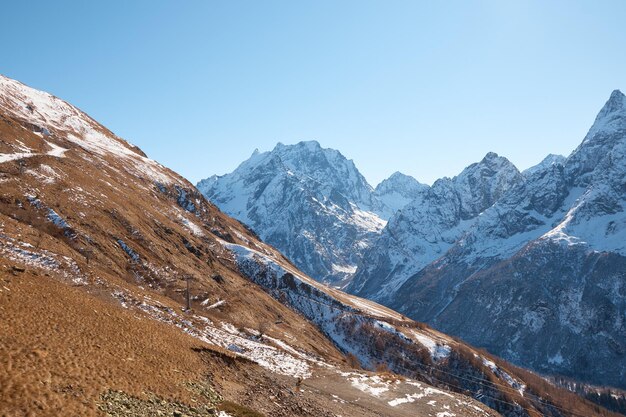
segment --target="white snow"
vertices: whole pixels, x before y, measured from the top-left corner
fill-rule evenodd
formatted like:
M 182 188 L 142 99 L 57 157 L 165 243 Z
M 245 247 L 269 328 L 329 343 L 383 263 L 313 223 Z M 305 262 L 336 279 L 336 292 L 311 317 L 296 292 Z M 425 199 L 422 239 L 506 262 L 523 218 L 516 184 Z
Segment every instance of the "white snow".
M 117 241 L 116 241 L 118 244 L 134 262 L 139 262 L 140 258 L 140 256 L 131 248 L 121 239 L 117 239 Z
M 209 299 L 207 299 L 202 302 L 201 303 L 202 306 L 206 306 L 205 309 L 209 310 L 212 309 L 219 307 L 225 304 L 226 301 L 224 300 L 220 300 L 212 304 L 207 306 L 207 305 L 209 301 Z
M 24 152 L 22 153 L 4 154 L 0 153 L 0 163 L 6 162 L 19 159 L 31 157 L 36 155 L 30 152 Z
M 44 249 L 36 249 L 29 243 L 16 239 L 4 234 L 0 223 L 0 255 L 19 264 L 55 273 L 69 280 L 75 284 L 85 284 L 87 280 L 80 270 L 77 264 L 71 258 L 60 255 Z
M 384 380 L 380 377 L 376 375 L 372 376 L 361 374 L 352 374 L 352 376 L 347 379 L 351 382 L 352 386 L 358 389 L 363 392 L 373 396 L 378 397 L 383 393 L 389 391 L 391 385 L 389 381 Z
M 48 209 L 47 219 L 50 221 L 58 227 L 65 229 L 70 227 L 68 223 L 57 213 L 52 209 Z
M 522 383 L 500 368 L 492 361 L 484 357 L 480 356 L 483 363 L 486 366 L 495 374 L 506 381 L 508 385 L 517 390 L 523 395 L 526 388 L 526 385 Z M 474 355 L 477 357 L 480 355 Z
M 433 338 L 421 332 L 417 331 L 413 331 L 412 334 L 416 338 L 418 342 L 428 349 L 431 356 L 434 361 L 437 361 L 444 358 L 448 357 L 451 351 L 451 348 L 445 344 L 441 343 L 437 343 Z
M 200 237 L 204 236 L 205 234 L 202 228 L 192 221 L 190 220 L 186 217 L 179 213 L 178 214 L 178 218 L 185 227 L 194 235 Z
M 304 142 L 291 146 L 278 144 L 272 152 L 255 153 L 232 173 L 221 176 L 213 176 L 199 182 L 197 186 L 200 191 L 223 211 L 251 227 L 265 241 L 277 247 L 301 269 L 316 280 L 334 285 L 347 282 L 355 272 L 362 251 L 370 245 L 386 224 L 379 209 L 383 204 L 376 201 L 373 191 L 351 161 L 347 160 L 336 150 L 322 148 L 314 142 Z
M 393 407 L 394 407 L 401 404 L 414 402 L 415 400 L 423 398 L 426 395 L 422 393 L 418 393 L 420 394 L 408 394 L 404 397 L 393 399 L 395 400 L 388 401 L 388 404 Z
M 47 152 L 47 155 L 58 157 L 60 158 L 64 156 L 68 149 L 63 148 L 48 141 L 45 141 L 47 145 L 51 147 L 52 148 L 51 150 Z
M 351 217 L 352 222 L 358 226 L 363 229 L 371 232 L 378 233 L 386 226 L 387 222 L 374 212 L 362 210 L 355 204 L 351 203 L 353 213 Z
M 28 174 L 32 175 L 42 182 L 48 184 L 54 183 L 57 179 L 61 178 L 61 174 L 57 173 L 53 168 L 45 164 L 41 164 L 35 169 L 27 171 Z
M 332 269 L 334 273 L 338 273 L 353 274 L 355 273 L 357 269 L 357 265 L 342 265 L 332 264 Z
M 368 314 L 378 317 L 384 317 L 393 319 L 398 320 L 402 320 L 403 318 L 400 314 L 372 301 L 357 297 L 353 296 L 349 296 L 347 301 L 355 307 L 360 310 Z
M 548 362 L 552 364 L 558 365 L 562 365 L 564 361 L 564 359 L 562 355 L 560 349 L 555 355 L 548 357 Z

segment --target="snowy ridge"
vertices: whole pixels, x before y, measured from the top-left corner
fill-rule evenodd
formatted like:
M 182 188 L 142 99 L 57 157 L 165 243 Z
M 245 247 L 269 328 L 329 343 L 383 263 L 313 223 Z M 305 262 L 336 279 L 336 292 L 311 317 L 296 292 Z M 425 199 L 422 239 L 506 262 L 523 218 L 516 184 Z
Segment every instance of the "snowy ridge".
M 147 176 L 156 181 L 168 184 L 173 182 L 173 178 L 162 165 L 146 157 L 135 148 L 122 139 L 117 137 L 74 106 L 48 93 L 31 88 L 19 82 L 0 75 L 0 109 L 8 114 L 23 120 L 37 127 L 39 136 L 55 137 L 79 146 L 88 151 L 104 157 L 109 156 L 126 159 L 131 161 L 127 166 L 132 169 L 134 174 L 140 176 Z M 29 151 L 22 154 L 0 155 L 0 163 L 15 159 L 32 156 Z M 66 150 L 54 144 L 47 142 L 52 149 L 47 155 L 61 157 Z
M 401 339 L 427 349 L 434 361 L 444 359 L 450 354 L 449 339 L 428 331 L 415 329 L 407 331 L 396 326 L 395 322 L 405 322 L 406 318 L 392 310 L 368 300 L 346 294 L 324 285 L 303 275 L 297 270 L 281 263 L 270 253 L 266 253 L 237 244 L 221 241 L 219 242 L 232 253 L 238 266 L 248 277 L 268 290 L 273 296 L 286 302 L 322 329 L 339 346 L 345 351 L 355 354 L 364 366 L 375 367 L 376 360 L 363 351 L 360 346 L 344 334 L 348 329 L 341 327 L 346 318 L 354 319 L 362 325 L 367 323 L 380 330 L 397 336 Z
M 233 172 L 222 176 L 213 176 L 199 182 L 197 186 L 200 191 L 223 211 L 248 225 L 265 241 L 278 248 L 297 266 L 309 275 L 320 281 L 343 287 L 349 282 L 355 271 L 361 255 L 386 225 L 386 219 L 406 201 L 425 187 L 410 177 L 397 173 L 374 191 L 352 163 L 336 150 L 322 148 L 315 140 L 291 145 L 277 144 L 272 151 L 260 153 L 256 151 Z
M 383 302 L 387 302 L 408 278 L 446 253 L 465 233 L 482 212 L 493 204 L 508 190 L 523 182 L 523 177 L 515 167 L 508 160 L 493 153 L 488 153 L 483 160 L 470 166 L 453 179 L 446 178 L 436 181 L 432 187 L 424 190 L 414 199 L 391 218 L 380 236 L 366 253 L 348 290 L 353 293 Z

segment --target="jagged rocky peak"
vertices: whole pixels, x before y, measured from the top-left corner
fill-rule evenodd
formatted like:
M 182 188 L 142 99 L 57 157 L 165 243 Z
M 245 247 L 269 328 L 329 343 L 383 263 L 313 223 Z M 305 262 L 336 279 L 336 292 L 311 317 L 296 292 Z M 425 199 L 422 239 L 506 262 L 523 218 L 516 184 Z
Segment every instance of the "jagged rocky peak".
M 396 171 L 388 178 L 379 183 L 374 190 L 374 194 L 384 205 L 388 210 L 389 216 L 408 204 L 412 200 L 416 198 L 418 194 L 427 190 L 429 186 L 421 183 L 411 176 Z
M 434 324 L 441 330 L 454 334 L 524 365 L 543 372 L 564 373 L 598 383 L 624 386 L 624 310 L 624 265 L 626 257 L 626 226 L 624 182 L 626 175 L 626 97 L 616 90 L 599 113 L 583 142 L 568 158 L 553 154 L 520 175 L 510 162 L 492 153 L 454 178 L 436 181 L 422 201 L 411 203 L 389 221 L 380 239 L 364 257 L 350 288 L 357 294 L 379 300 L 411 317 Z
M 421 190 L 429 188 L 428 185 L 421 183 L 411 176 L 402 173 L 396 170 L 390 177 L 385 179 L 380 183 L 376 186 L 375 191 L 378 193 L 392 192 L 392 191 L 400 189 L 415 190 Z
M 349 290 L 358 295 L 386 302 L 393 296 L 393 292 L 412 275 L 444 254 L 465 232 L 473 219 L 496 202 L 506 191 L 523 183 L 524 179 L 515 166 L 505 158 L 490 151 L 482 160 L 467 167 L 458 175 L 453 178 L 443 178 L 438 180 L 390 218 L 381 235 L 363 257 Z
M 490 206 L 507 191 L 515 186 L 520 184 L 524 181 L 523 177 L 517 168 L 508 159 L 493 152 L 488 152 L 480 162 L 472 164 L 462 171 L 457 177 L 453 178 L 454 188 L 460 200 L 461 215 L 463 219 L 473 217 L 481 212 Z
M 281 250 L 293 262 L 308 274 L 318 280 L 337 284 L 346 280 L 353 274 L 362 248 L 369 246 L 371 240 L 384 226 L 386 222 L 381 216 L 384 205 L 373 195 L 373 190 L 352 162 L 336 150 L 324 148 L 316 141 L 308 141 L 290 145 L 279 143 L 271 151 L 254 154 L 231 173 L 217 177 L 210 177 L 197 184 L 200 191 L 223 211 L 248 225 L 261 237 Z
M 298 173 L 335 189 L 364 208 L 372 209 L 371 194 L 372 188 L 357 169 L 352 160 L 349 160 L 337 150 L 328 148 L 322 148 L 318 141 L 302 141 L 292 145 L 285 145 L 279 142 L 271 153 L 276 154 L 291 172 Z
M 566 173 L 572 182 L 582 186 L 587 185 L 595 175 L 592 173 L 608 170 L 612 172 L 618 169 L 624 169 L 615 162 L 623 159 L 623 155 L 626 150 L 626 97 L 620 90 L 615 90 L 598 114 L 592 126 L 582 142 L 572 153 L 566 161 Z M 600 173 L 603 177 L 606 172 Z M 601 170 L 597 169 L 602 166 Z
M 613 114 L 620 113 L 623 115 L 623 113 L 626 108 L 626 97 L 619 89 L 615 89 L 612 93 L 605 105 L 601 110 L 598 115 L 598 119 L 605 118 Z
M 592 141 L 605 135 L 617 132 L 626 129 L 626 96 L 619 90 L 614 90 L 613 92 L 603 107 L 598 114 L 591 128 L 583 141 L 583 145 L 587 142 Z
M 566 158 L 565 156 L 557 154 L 550 154 L 544 158 L 540 163 L 539 165 L 545 166 L 549 166 L 557 164 L 562 164 L 565 162 Z

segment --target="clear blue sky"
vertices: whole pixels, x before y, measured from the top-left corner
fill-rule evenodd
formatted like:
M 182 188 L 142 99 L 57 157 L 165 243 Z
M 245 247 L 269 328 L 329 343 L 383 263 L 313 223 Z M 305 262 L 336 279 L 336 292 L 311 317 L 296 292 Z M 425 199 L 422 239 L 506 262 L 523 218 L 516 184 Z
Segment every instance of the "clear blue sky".
M 452 176 L 491 150 L 506 156 L 522 170 L 540 161 L 547 153 L 567 154 L 577 146 L 613 89 L 626 89 L 626 2 L 622 1 L 334 1 L 55 1 L 11 1 L 2 5 L 0 72 L 72 102 L 121 136 L 141 147 L 146 153 L 195 182 L 212 174 L 230 172 L 256 148 L 269 151 L 278 141 L 285 143 L 314 139 L 326 147 L 337 148 L 355 163 L 373 185 L 398 169 L 428 184 L 440 176 Z

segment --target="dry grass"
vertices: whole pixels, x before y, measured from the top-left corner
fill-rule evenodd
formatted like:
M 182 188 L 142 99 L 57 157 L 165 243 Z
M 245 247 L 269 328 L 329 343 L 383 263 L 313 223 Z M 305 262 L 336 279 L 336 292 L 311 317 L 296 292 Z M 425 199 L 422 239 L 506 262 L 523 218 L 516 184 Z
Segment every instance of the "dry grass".
M 189 403 L 191 397 L 183 382 L 202 378 L 202 361 L 191 349 L 198 344 L 194 339 L 165 325 L 146 319 L 138 319 L 128 312 L 76 288 L 61 283 L 51 278 L 26 272 L 15 276 L 3 275 L 2 284 L 6 289 L 0 295 L 0 313 L 4 319 L 0 322 L 0 410 L 7 416 L 37 415 L 42 416 L 72 415 L 91 416 L 96 415 L 96 400 L 102 392 L 109 389 L 123 391 L 139 398 L 149 391 L 161 397 Z

